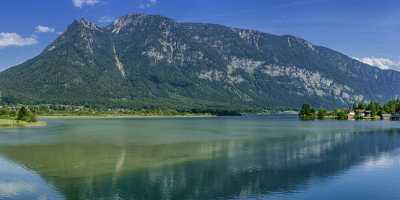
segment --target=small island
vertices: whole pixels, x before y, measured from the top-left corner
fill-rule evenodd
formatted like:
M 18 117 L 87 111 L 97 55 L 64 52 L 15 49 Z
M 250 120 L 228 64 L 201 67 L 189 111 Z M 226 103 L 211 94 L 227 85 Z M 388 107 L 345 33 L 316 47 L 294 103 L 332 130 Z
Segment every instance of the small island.
M 37 116 L 37 115 L 28 108 L 24 106 L 20 106 L 19 108 L 14 109 L 10 109 L 6 107 L 0 107 L 0 128 L 14 128 L 35 127 L 40 127 L 48 125 L 46 124 L 48 123 L 42 121 L 38 121 Z
M 361 102 L 353 104 L 353 106 L 349 108 L 342 108 L 333 110 L 329 110 L 324 108 L 315 109 L 309 104 L 303 104 L 298 114 L 301 120 L 322 120 L 326 119 L 345 120 L 387 120 L 400 121 L 400 99 L 395 99 L 397 100 L 392 100 L 382 105 L 380 103 L 371 101 L 369 102 Z

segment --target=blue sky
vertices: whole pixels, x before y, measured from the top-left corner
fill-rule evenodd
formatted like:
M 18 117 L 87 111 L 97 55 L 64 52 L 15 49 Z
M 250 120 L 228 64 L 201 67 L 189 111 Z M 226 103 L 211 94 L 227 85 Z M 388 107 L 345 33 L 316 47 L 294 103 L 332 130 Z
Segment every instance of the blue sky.
M 259 0 L 2 0 L 0 11 L 0 71 L 38 55 L 49 44 L 75 19 L 83 17 L 100 24 L 107 24 L 117 17 L 132 12 L 136 12 L 165 15 L 179 21 L 206 22 L 253 29 L 276 34 L 289 34 L 305 38 L 315 44 L 325 46 L 339 51 L 353 57 L 361 58 L 365 61 L 383 67 L 399 65 L 400 55 L 400 1 L 395 0 Z

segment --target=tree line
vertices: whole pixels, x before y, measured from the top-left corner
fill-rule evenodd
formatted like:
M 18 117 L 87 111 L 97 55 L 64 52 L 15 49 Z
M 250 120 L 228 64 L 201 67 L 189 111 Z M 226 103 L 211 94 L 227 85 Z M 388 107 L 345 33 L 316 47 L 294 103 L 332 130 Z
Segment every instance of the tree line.
M 400 99 L 397 99 L 386 102 L 388 103 L 381 104 L 377 102 L 372 101 L 368 102 L 361 102 L 355 103 L 349 108 L 343 108 L 332 110 L 328 110 L 324 108 L 315 109 L 309 104 L 303 104 L 299 112 L 299 117 L 306 120 L 321 119 L 333 119 L 344 120 L 348 119 L 349 113 L 354 113 L 354 119 L 364 119 L 364 115 L 367 111 L 370 118 L 376 118 L 381 117 L 385 114 L 394 114 L 400 112 Z
M 18 121 L 31 122 L 37 122 L 37 116 L 35 112 L 33 112 L 28 108 L 24 106 L 22 106 L 20 107 L 15 109 L 11 109 L 7 107 L 1 107 L 0 110 L 0 119 L 14 119 Z

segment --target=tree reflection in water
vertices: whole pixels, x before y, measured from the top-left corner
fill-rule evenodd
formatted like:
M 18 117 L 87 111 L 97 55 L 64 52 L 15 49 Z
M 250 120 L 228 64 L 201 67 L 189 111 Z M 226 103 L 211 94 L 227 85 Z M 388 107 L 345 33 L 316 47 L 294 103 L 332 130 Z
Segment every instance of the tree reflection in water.
M 380 131 L 310 135 L 303 135 L 296 137 L 240 140 L 222 141 L 211 143 L 192 143 L 184 149 L 183 154 L 194 154 L 193 159 L 181 160 L 182 152 L 179 152 L 179 145 L 172 144 L 157 148 L 153 146 L 142 146 L 145 150 L 138 151 L 137 147 L 118 147 L 108 152 L 99 152 L 116 158 L 113 166 L 108 173 L 101 173 L 85 176 L 44 176 L 65 194 L 68 199 L 141 199 L 145 200 L 158 199 L 224 199 L 262 197 L 267 198 L 269 194 L 278 193 L 292 193 L 309 187 L 309 181 L 315 179 L 328 179 L 333 176 L 337 176 L 368 159 L 378 157 L 383 153 L 392 151 L 400 147 L 400 137 L 398 129 L 392 129 L 384 132 Z M 165 152 L 164 158 L 170 160 L 154 167 L 134 168 L 135 163 L 143 160 L 131 154 L 146 152 L 144 156 L 156 157 Z

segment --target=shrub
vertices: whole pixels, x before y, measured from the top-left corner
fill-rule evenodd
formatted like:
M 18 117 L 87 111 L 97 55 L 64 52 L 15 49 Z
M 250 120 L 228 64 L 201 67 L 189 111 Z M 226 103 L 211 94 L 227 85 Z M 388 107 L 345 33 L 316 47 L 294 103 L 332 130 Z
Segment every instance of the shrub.
M 324 118 L 328 115 L 328 111 L 325 109 L 321 108 L 318 112 L 317 115 L 318 119 L 323 120 L 321 119 L 326 119 Z
M 348 119 L 348 115 L 346 111 L 339 109 L 335 111 L 337 121 L 338 120 L 346 120 Z
M 37 118 L 35 114 L 33 113 L 27 108 L 23 106 L 18 110 L 16 118 L 16 120 L 21 121 L 32 122 L 36 122 L 37 120 Z
M 299 113 L 299 117 L 305 120 L 310 120 L 315 119 L 315 112 L 314 108 L 310 107 L 312 106 L 308 104 L 303 104 Z

